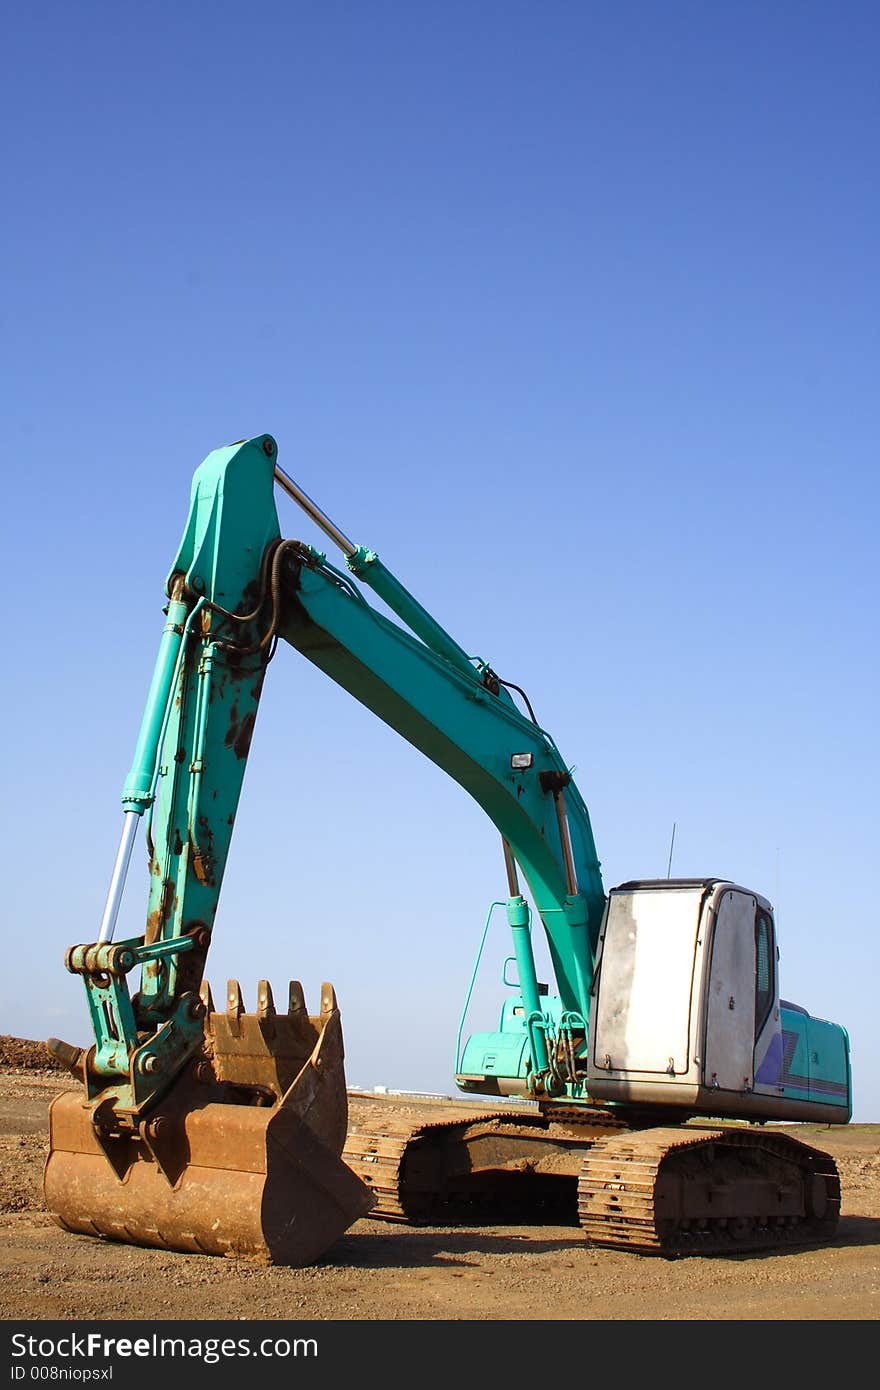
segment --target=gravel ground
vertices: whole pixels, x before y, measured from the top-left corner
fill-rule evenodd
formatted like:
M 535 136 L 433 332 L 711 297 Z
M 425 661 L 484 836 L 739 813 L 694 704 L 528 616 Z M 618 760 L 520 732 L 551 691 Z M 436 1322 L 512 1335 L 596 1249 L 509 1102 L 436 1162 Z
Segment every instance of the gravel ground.
M 305 1269 L 265 1267 L 247 1262 L 137 1248 L 64 1233 L 53 1224 L 42 1202 L 41 1178 L 47 1140 L 46 1106 L 54 1095 L 71 1084 L 67 1074 L 51 1068 L 41 1045 L 0 1037 L 0 1317 L 9 1320 L 74 1319 L 529 1320 L 876 1319 L 880 1313 L 880 1126 L 810 1129 L 807 1139 L 835 1155 L 843 1180 L 843 1210 L 837 1237 L 831 1246 L 775 1254 L 665 1260 L 588 1247 L 575 1225 L 409 1228 L 362 1219 L 316 1265 Z M 352 1100 L 352 1108 L 396 1104 L 391 1100 Z

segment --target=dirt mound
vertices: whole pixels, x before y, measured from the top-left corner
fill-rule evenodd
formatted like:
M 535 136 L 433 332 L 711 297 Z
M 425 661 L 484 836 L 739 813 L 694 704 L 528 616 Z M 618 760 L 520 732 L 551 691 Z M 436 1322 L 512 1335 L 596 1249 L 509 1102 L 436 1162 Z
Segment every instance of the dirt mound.
M 32 1071 L 62 1071 L 66 1069 L 52 1055 L 44 1042 L 22 1039 L 9 1035 L 0 1035 L 0 1070 L 20 1069 Z

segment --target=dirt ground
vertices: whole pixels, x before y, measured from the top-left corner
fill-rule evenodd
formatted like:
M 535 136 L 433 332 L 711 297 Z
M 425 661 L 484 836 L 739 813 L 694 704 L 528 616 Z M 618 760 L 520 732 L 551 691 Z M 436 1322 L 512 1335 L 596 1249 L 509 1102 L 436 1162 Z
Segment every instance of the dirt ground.
M 872 1320 L 880 1316 L 880 1124 L 839 1128 L 801 1127 L 801 1137 L 835 1155 L 842 1177 L 842 1214 L 836 1239 L 826 1247 L 772 1254 L 668 1260 L 588 1247 L 577 1225 L 409 1228 L 362 1219 L 315 1266 L 303 1269 L 264 1267 L 247 1262 L 137 1248 L 65 1233 L 54 1225 L 42 1202 L 41 1177 L 47 1142 L 47 1103 L 72 1083 L 66 1073 L 48 1068 L 42 1047 L 0 1037 L 0 1318 L 11 1320 L 77 1319 L 460 1320 Z M 392 1099 L 352 1099 L 353 1118 L 362 1106 L 389 1105 L 412 1110 L 414 1102 Z

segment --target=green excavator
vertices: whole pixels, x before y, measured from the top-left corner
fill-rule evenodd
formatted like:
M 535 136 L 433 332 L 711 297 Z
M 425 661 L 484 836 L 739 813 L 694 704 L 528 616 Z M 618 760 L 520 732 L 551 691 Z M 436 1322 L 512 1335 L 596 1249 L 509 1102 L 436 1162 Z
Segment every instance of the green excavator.
M 550 1192 L 564 1194 L 590 1242 L 648 1253 L 735 1252 L 832 1238 L 841 1204 L 838 1172 L 829 1155 L 781 1131 L 777 1122 L 847 1123 L 852 1113 L 847 1032 L 780 998 L 774 912 L 765 897 L 723 878 L 635 880 L 605 892 L 586 806 L 552 737 L 538 724 L 525 693 L 460 647 L 368 548 L 353 544 L 279 466 L 274 438 L 262 436 L 211 452 L 196 472 L 183 538 L 167 579 L 166 620 L 131 769 L 124 785 L 122 834 L 97 940 L 68 949 L 66 967 L 83 979 L 95 1042 L 82 1049 L 52 1038 L 48 1045 L 80 1082 L 53 1102 L 44 1188 L 49 1211 L 67 1230 L 178 1250 L 253 1257 L 297 1265 L 313 1262 L 364 1214 L 393 1221 L 484 1219 L 505 1199 L 539 1222 Z M 278 640 L 288 643 L 439 766 L 478 802 L 499 831 L 515 978 L 496 1029 L 459 1041 L 455 1083 L 474 1100 L 413 1123 L 394 1113 L 349 1128 L 340 1013 L 332 986 L 325 983 L 313 1015 L 296 980 L 279 1010 L 267 981 L 258 982 L 256 1012 L 247 1012 L 236 980 L 217 1010 L 204 971 L 264 677 Z M 114 941 L 123 888 L 141 828 L 149 887 L 143 936 Z M 345 556 L 343 570 L 310 544 L 280 537 L 275 486 L 294 499 Z M 538 922 L 546 937 L 555 988 L 539 982 L 531 936 Z M 366 601 L 371 588 L 399 623 Z

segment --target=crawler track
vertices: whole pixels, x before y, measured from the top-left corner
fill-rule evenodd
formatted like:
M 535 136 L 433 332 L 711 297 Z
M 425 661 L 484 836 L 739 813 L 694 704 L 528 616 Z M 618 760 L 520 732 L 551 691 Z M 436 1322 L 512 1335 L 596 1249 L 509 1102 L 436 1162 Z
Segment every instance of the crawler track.
M 598 1140 L 585 1155 L 578 1182 L 579 1221 L 588 1240 L 593 1244 L 662 1255 L 724 1254 L 825 1241 L 834 1235 L 840 1210 L 840 1182 L 832 1157 L 784 1135 L 733 1129 L 669 1128 L 649 1130 Z
M 585 1144 L 622 1129 L 622 1122 L 598 1108 L 589 1115 L 561 1106 L 550 1115 L 488 1111 L 477 1119 L 463 1118 L 460 1109 L 419 1124 L 402 1117 L 389 1116 L 351 1130 L 341 1158 L 373 1192 L 375 1205 L 369 1214 L 372 1219 L 415 1224 L 427 1222 L 488 1219 L 504 1209 L 518 1219 L 539 1222 L 552 1206 L 561 1220 L 576 1219 L 576 1183 Z
M 463 1118 L 460 1110 L 441 1112 L 427 1122 L 389 1114 L 349 1133 L 343 1161 L 371 1188 L 375 1203 L 369 1217 L 404 1224 L 471 1222 L 488 1224 L 503 1215 L 534 1224 L 578 1220 L 590 1244 L 655 1255 L 725 1254 L 824 1242 L 834 1236 L 840 1210 L 840 1182 L 832 1157 L 788 1136 L 752 1128 L 677 1126 L 628 1129 L 620 1116 L 597 1108 L 589 1113 L 560 1105 L 543 1114 L 488 1112 L 475 1119 Z
M 401 1183 L 401 1168 L 408 1144 L 415 1141 L 422 1127 L 413 1125 L 404 1120 L 388 1117 L 382 1121 L 349 1133 L 342 1157 L 344 1162 L 370 1187 L 374 1197 L 374 1206 L 368 1215 L 372 1218 L 405 1223 L 410 1219 L 405 1211 Z

